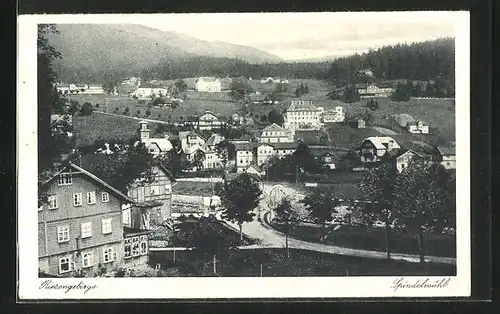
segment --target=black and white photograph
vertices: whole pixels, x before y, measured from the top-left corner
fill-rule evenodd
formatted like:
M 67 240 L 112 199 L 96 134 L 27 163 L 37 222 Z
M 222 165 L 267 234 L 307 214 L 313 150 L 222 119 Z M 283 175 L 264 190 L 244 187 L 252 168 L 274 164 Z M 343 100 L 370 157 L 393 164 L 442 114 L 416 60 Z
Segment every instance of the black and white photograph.
M 468 12 L 366 12 L 66 15 L 19 16 L 18 103 L 19 186 L 23 186 L 18 208 L 20 296 L 31 299 L 132 298 L 174 299 L 199 298 L 468 296 L 470 292 L 469 117 Z

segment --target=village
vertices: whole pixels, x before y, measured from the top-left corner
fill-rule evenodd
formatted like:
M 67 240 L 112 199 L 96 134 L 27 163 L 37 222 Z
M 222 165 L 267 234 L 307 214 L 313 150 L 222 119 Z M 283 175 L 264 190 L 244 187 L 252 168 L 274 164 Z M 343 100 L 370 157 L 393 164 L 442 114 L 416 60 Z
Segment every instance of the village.
M 387 74 L 384 66 L 358 62 L 359 54 L 330 64 L 329 69 L 314 76 L 307 73 L 316 66 L 285 63 L 251 65 L 238 63 L 238 76 L 233 68 L 204 68 L 194 75 L 178 74 L 169 68 L 165 73 L 146 69 L 133 75 L 108 75 L 100 79 L 48 79 L 42 86 L 51 108 L 39 114 L 40 136 L 39 142 L 38 249 L 39 277 L 162 277 L 329 276 L 452 275 L 456 273 L 455 194 L 456 147 L 454 87 L 439 75 L 413 79 L 411 75 Z M 280 66 L 298 70 L 289 75 Z M 243 75 L 245 71 L 266 74 Z

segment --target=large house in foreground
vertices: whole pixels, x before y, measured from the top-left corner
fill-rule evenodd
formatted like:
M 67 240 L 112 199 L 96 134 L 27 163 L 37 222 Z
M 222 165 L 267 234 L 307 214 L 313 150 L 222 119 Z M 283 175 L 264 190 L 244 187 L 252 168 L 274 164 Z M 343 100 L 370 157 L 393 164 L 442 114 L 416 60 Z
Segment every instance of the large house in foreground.
M 294 152 L 298 146 L 298 142 L 275 142 L 271 143 L 267 142 L 256 143 L 251 142 L 247 143 L 234 143 L 236 152 L 236 168 L 238 173 L 245 172 L 249 166 L 255 165 L 259 167 L 263 165 L 268 159 L 274 156 L 281 158 Z
M 135 202 L 132 206 L 123 211 L 123 219 L 125 226 L 135 229 L 145 229 L 147 230 L 154 229 L 160 226 L 171 218 L 172 188 L 176 181 L 170 172 L 160 164 L 152 165 L 152 169 L 147 169 L 152 178 L 151 180 L 145 180 L 145 175 L 143 175 L 127 187 L 127 195 Z
M 124 256 L 124 230 L 122 220 L 122 205 L 135 203 L 132 199 L 88 171 L 72 163 L 69 163 L 49 179 L 41 183 L 39 192 L 47 194 L 47 202 L 38 208 L 38 249 L 39 271 L 48 274 L 58 276 L 74 276 L 76 271 L 82 271 L 91 277 L 99 271 L 98 265 L 108 271 L 123 264 Z
M 221 86 L 221 82 L 218 78 L 212 77 L 201 77 L 196 80 L 195 85 L 195 90 L 199 92 L 221 92 L 222 88 Z

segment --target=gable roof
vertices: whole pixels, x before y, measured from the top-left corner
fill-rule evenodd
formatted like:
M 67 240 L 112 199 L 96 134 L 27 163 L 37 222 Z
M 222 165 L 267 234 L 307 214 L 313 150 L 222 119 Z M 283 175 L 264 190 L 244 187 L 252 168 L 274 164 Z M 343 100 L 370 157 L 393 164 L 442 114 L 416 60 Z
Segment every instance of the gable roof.
M 314 106 L 311 101 L 307 100 L 293 100 L 292 99 L 291 104 L 286 111 L 289 112 L 308 111 L 320 111 L 322 110 L 315 106 Z M 305 103 L 301 104 L 297 104 L 296 102 L 298 101 L 302 101 Z
M 400 126 L 405 127 L 410 123 L 414 123 L 417 121 L 413 117 L 407 114 L 397 114 L 392 116 L 394 119 Z
M 363 142 L 368 141 L 372 143 L 377 149 L 387 149 L 387 144 L 391 141 L 395 142 L 394 143 L 394 148 L 401 148 L 399 145 L 393 138 L 389 137 L 380 137 L 376 136 L 374 137 L 370 137 L 366 138 Z
M 407 150 L 403 150 L 399 152 L 396 156 L 396 158 L 398 158 L 404 155 L 408 154 L 412 154 L 423 158 L 424 156 L 422 154 L 411 149 L 405 149 Z
M 69 162 L 67 166 L 64 167 L 53 176 L 49 179 L 42 183 L 42 187 L 46 185 L 56 178 L 61 173 L 67 169 L 71 168 L 81 173 L 90 179 L 99 184 L 103 186 L 113 193 L 116 196 L 126 201 L 132 203 L 136 203 L 132 199 L 127 196 L 101 179 L 95 175 L 84 169 L 76 165 L 71 162 Z
M 256 147 L 257 144 L 258 146 L 258 143 L 234 143 L 235 149 L 237 151 L 249 151 Z
M 447 155 L 455 155 L 455 147 L 451 145 L 449 146 L 438 146 L 437 149 L 438 153 L 444 156 Z
M 205 111 L 204 113 L 200 115 L 198 119 L 201 120 L 202 120 L 202 117 L 208 115 L 210 115 L 218 119 L 219 119 L 219 117 L 211 112 L 209 111 Z
M 267 131 L 265 132 L 270 131 L 286 131 L 286 130 L 275 123 L 272 124 L 272 125 L 265 127 L 262 131 L 262 132 Z
M 210 82 L 221 81 L 217 78 L 213 77 L 201 77 L 196 80 L 196 82 L 197 82 L 201 80 L 201 81 Z
M 151 145 L 157 145 L 161 152 L 162 151 L 168 151 L 172 149 L 174 147 L 173 146 L 170 141 L 166 138 L 151 138 L 147 139 L 142 139 L 143 143 L 148 147 Z
M 211 146 L 216 145 L 225 139 L 224 137 L 216 133 L 215 133 L 210 136 L 211 137 L 207 140 L 206 144 L 207 146 Z

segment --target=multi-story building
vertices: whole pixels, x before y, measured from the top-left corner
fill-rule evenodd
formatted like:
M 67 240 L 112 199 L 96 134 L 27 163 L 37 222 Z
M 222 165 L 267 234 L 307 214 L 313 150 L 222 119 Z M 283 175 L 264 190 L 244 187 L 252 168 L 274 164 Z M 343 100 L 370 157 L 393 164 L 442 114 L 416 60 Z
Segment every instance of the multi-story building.
M 173 148 L 173 146 L 170 141 L 167 133 L 165 133 L 164 137 L 155 138 L 151 138 L 150 135 L 151 132 L 147 125 L 148 123 L 145 121 L 139 121 L 140 126 L 139 131 L 140 135 L 140 139 L 142 143 L 144 143 L 149 152 L 153 155 L 157 157 L 158 156 L 164 155 Z
M 337 106 L 332 110 L 324 111 L 321 116 L 321 120 L 323 123 L 327 123 L 344 122 L 345 118 L 345 112 L 343 107 L 339 106 Z
M 89 276 L 93 276 L 101 267 L 108 270 L 121 266 L 124 255 L 123 241 L 124 233 L 122 218 L 122 205 L 135 203 L 132 199 L 88 171 L 72 163 L 68 163 L 64 168 L 51 178 L 41 183 L 40 192 L 47 195 L 47 200 L 38 210 L 38 244 L 39 270 L 43 273 L 60 276 L 74 276 L 76 271 L 82 271 Z
M 376 85 L 374 84 L 370 84 L 370 85 L 360 88 L 357 89 L 359 94 L 361 98 L 366 98 L 385 97 L 389 97 L 392 93 L 394 89 L 389 85 L 385 84 L 380 84 Z
M 414 121 L 416 122 L 408 123 L 407 125 L 407 129 L 410 133 L 417 134 L 429 134 L 429 127 L 425 122 L 421 121 Z
M 396 158 L 395 160 L 396 166 L 397 171 L 400 173 L 406 168 L 407 168 L 410 162 L 415 158 L 424 159 L 424 155 L 420 153 L 416 152 L 412 150 L 404 150 L 406 151 L 400 153 Z
M 124 215 L 123 220 L 126 226 L 135 229 L 144 229 L 148 230 L 156 228 L 171 218 L 172 187 L 176 181 L 170 172 L 160 164 L 156 164 L 150 169 L 146 169 L 142 175 L 127 187 L 127 195 L 135 202 L 132 206 L 124 211 Z
M 145 87 L 142 87 L 138 88 L 129 95 L 132 97 L 142 98 L 161 97 L 169 95 L 168 90 L 165 88 L 155 88 Z
M 284 128 L 292 130 L 303 129 L 320 129 L 322 125 L 321 120 L 321 116 L 323 112 L 322 108 L 314 106 L 310 100 L 292 100 L 290 105 L 285 114 L 284 121 Z
M 374 137 L 369 137 L 364 140 L 363 141 L 360 147 L 361 162 L 377 162 L 381 161 L 384 156 L 389 153 L 390 154 L 395 153 L 401 148 L 392 137 L 382 137 L 376 136 Z
M 274 123 L 273 124 L 263 129 L 258 137 L 258 142 L 263 143 L 288 143 L 294 141 L 294 136 L 293 131 L 287 130 Z
M 439 162 L 446 169 L 456 169 L 456 153 L 455 144 L 451 143 L 447 146 L 438 146 L 436 150 L 437 150 L 437 162 Z
M 225 124 L 224 121 L 222 121 L 215 115 L 209 111 L 205 111 L 205 113 L 198 118 L 198 121 L 197 126 L 199 130 L 206 130 L 219 129 Z
M 195 87 L 196 91 L 201 92 L 221 92 L 221 82 L 218 78 L 210 77 L 201 77 L 197 79 L 195 83 Z
M 256 162 L 256 157 L 254 153 L 254 148 L 259 144 L 247 142 L 249 143 L 235 143 L 236 157 L 236 162 L 237 172 L 244 172 L 245 169 Z

